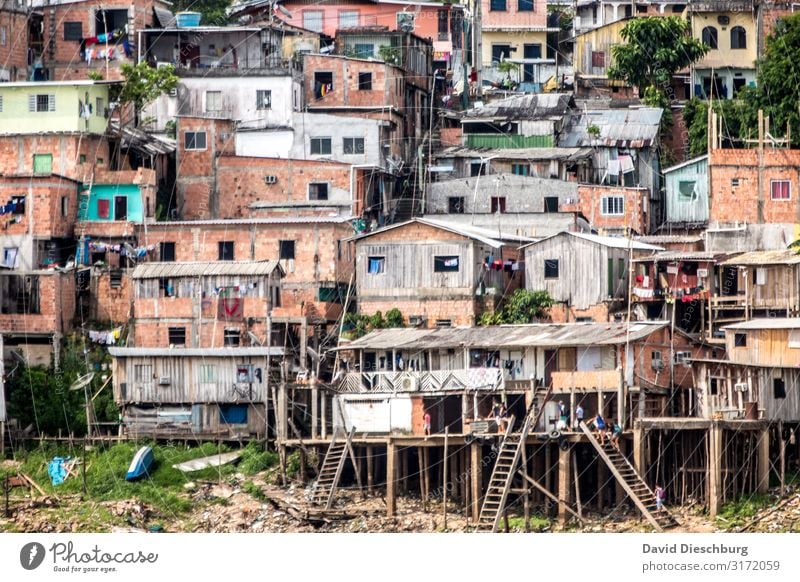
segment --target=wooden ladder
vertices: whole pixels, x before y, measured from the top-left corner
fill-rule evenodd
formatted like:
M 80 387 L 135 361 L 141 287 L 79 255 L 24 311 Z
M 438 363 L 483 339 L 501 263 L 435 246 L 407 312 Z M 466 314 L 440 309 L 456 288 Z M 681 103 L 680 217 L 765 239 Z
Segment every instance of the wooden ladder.
M 348 451 L 351 451 L 351 441 L 355 430 L 354 426 L 348 433 L 342 428 L 336 428 L 311 493 L 311 502 L 316 505 L 324 505 L 326 510 L 330 510 Z
M 533 417 L 533 420 L 531 424 L 531 430 L 535 430 L 538 423 L 544 411 L 544 406 L 551 394 L 552 390 L 552 384 L 549 386 L 539 386 L 535 388 L 532 401 L 528 415 Z
M 584 423 L 580 423 L 580 427 L 590 442 L 611 471 L 614 476 L 644 516 L 657 531 L 661 531 L 678 526 L 677 520 L 664 508 L 657 509 L 655 494 L 648 486 L 624 455 L 608 442 L 601 444 L 590 429 Z

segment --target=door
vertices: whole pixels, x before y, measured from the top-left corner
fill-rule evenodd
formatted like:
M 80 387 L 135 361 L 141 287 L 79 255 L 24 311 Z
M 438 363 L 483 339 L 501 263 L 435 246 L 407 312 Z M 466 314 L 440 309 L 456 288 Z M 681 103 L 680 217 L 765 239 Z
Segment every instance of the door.
M 545 386 L 550 386 L 552 382 L 552 373 L 558 371 L 558 350 L 545 350 L 544 354 L 545 362 Z
M 720 296 L 736 296 L 738 293 L 738 267 L 724 267 L 721 274 L 720 287 Z
M 523 55 L 524 59 L 541 59 L 541 44 L 525 44 L 523 48 Z M 523 82 L 535 82 L 534 75 L 534 65 L 528 63 L 523 65 Z
M 115 196 L 114 201 L 114 220 L 119 221 L 123 221 L 127 220 L 127 196 Z

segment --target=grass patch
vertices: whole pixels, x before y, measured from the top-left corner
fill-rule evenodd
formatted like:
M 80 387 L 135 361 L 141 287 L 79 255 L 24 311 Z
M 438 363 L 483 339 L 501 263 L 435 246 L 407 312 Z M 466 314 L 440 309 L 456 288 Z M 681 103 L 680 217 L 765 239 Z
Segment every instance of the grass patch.
M 530 532 L 541 532 L 549 530 L 551 526 L 550 520 L 544 517 L 537 515 L 531 515 L 528 521 Z M 509 530 L 525 531 L 525 522 L 524 517 L 513 517 L 509 516 Z M 502 519 L 501 521 L 500 528 L 504 527 Z
M 754 517 L 761 510 L 775 502 L 775 500 L 770 495 L 753 495 L 741 498 L 739 500 L 725 504 L 719 513 L 716 520 L 718 526 L 722 529 L 731 529 L 743 525 Z
M 246 493 L 250 495 L 255 499 L 262 502 L 267 500 L 267 497 L 264 493 L 261 488 L 257 486 L 254 482 L 250 481 L 245 481 L 242 486 L 242 490 Z
M 242 451 L 242 456 L 239 462 L 238 467 L 239 471 L 246 475 L 253 475 L 277 465 L 279 461 L 279 457 L 277 453 L 269 451 L 265 451 L 263 445 L 252 440 Z

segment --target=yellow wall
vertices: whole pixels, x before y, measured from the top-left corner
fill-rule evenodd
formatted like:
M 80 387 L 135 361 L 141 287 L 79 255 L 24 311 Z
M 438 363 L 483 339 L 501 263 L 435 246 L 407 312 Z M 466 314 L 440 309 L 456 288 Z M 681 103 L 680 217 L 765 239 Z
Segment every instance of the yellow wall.
M 100 134 L 105 132 L 108 122 L 101 111 L 96 110 L 97 98 L 101 98 L 104 108 L 108 107 L 108 84 L 76 85 L 42 83 L 40 84 L 26 84 L 21 86 L 13 84 L 0 84 L 0 96 L 2 96 L 2 112 L 0 112 L 0 134 L 18 134 L 48 132 L 85 132 Z M 29 112 L 29 95 L 55 95 L 55 111 Z M 79 102 L 88 102 L 92 104 L 93 112 L 87 120 L 79 116 Z
M 619 34 L 628 21 L 618 21 L 577 36 L 575 40 L 573 61 L 575 73 L 589 74 L 605 74 L 592 68 L 591 51 L 603 51 L 607 54 L 605 59 L 606 69 L 611 65 L 611 47 L 624 43 Z
M 507 44 L 518 49 L 507 57 L 511 60 L 517 61 L 524 58 L 524 44 L 541 44 L 541 59 L 547 58 L 547 32 L 493 31 L 484 31 L 482 34 L 482 54 L 483 58 L 482 62 L 485 67 L 491 65 L 492 59 L 492 44 Z
M 718 29 L 718 49 L 709 51 L 705 57 L 696 64 L 696 68 L 714 68 L 729 67 L 754 68 L 757 55 L 757 30 L 756 23 L 752 14 L 743 12 L 711 12 L 707 13 L 695 13 L 692 22 L 692 33 L 694 38 L 702 41 L 702 30 L 707 26 L 712 26 Z M 747 48 L 731 50 L 731 29 L 736 26 L 742 26 L 747 32 Z M 729 24 L 723 26 L 718 21 L 719 16 L 727 16 L 730 20 Z

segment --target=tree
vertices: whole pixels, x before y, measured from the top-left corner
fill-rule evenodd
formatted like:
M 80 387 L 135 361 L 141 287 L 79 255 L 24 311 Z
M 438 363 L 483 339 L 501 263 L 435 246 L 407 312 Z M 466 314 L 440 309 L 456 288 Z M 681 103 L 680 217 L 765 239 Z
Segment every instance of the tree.
M 116 94 L 112 96 L 122 104 L 131 104 L 134 108 L 137 115 L 145 106 L 154 101 L 161 95 L 172 91 L 177 85 L 179 78 L 174 74 L 174 69 L 171 65 L 154 68 L 145 62 L 141 62 L 136 65 L 124 64 L 120 67 L 124 82 L 121 86 L 115 86 Z
M 612 46 L 613 65 L 607 70 L 610 79 L 623 80 L 638 89 L 640 96 L 647 96 L 649 100 L 661 100 L 657 93 L 665 94 L 674 74 L 702 58 L 710 50 L 707 45 L 691 37 L 689 22 L 677 16 L 668 17 L 648 17 L 631 19 L 619 33 L 625 44 Z M 648 96 L 647 88 L 652 88 Z
M 546 290 L 533 291 L 525 289 L 517 289 L 506 301 L 501 309 L 494 312 L 485 312 L 478 318 L 478 325 L 522 324 L 530 323 L 534 320 L 545 316 L 554 302 L 552 298 Z

